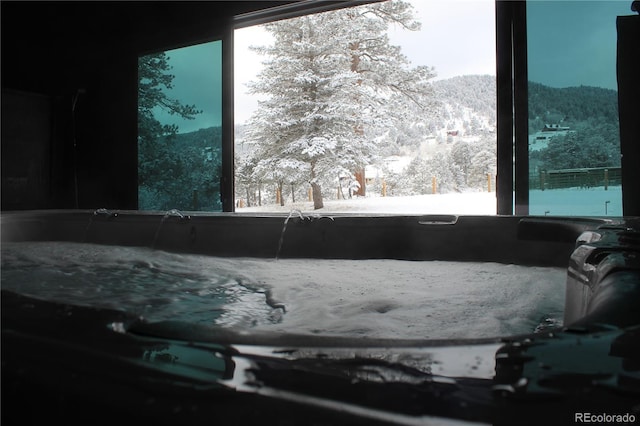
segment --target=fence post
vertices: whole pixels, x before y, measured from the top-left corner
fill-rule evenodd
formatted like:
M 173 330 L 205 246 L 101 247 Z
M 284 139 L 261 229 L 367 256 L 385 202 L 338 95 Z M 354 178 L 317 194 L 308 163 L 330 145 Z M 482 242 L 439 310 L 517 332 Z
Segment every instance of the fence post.
M 491 192 L 491 174 L 489 173 L 487 173 L 487 184 L 488 192 Z
M 437 184 L 436 177 L 434 176 L 432 176 L 432 194 L 436 194 Z
M 604 189 L 608 191 L 609 177 L 608 169 L 604 169 Z
M 387 189 L 386 181 L 384 179 L 382 182 L 382 196 L 385 197 L 386 197 Z
M 546 171 L 541 171 L 540 174 L 540 188 L 543 192 L 545 188 L 545 183 Z

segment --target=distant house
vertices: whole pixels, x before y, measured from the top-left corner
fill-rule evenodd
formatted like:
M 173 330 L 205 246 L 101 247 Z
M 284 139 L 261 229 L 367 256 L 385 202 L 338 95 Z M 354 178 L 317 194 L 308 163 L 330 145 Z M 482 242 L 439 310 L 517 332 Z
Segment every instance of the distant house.
M 395 173 L 400 173 L 406 169 L 414 157 L 408 156 L 390 156 L 385 158 L 378 165 L 368 165 L 363 169 L 354 173 L 357 181 L 359 185 L 353 194 L 361 196 L 365 196 L 367 186 L 372 185 L 378 181 L 380 182 L 384 182 L 385 176 L 385 170 Z
M 566 126 L 561 126 L 558 124 L 545 124 L 544 129 L 543 127 L 542 132 L 566 132 L 570 130 L 570 127 Z
M 570 127 L 566 126 L 562 126 L 558 124 L 545 124 L 543 128 L 539 131 L 535 133 L 530 135 L 529 140 L 529 149 L 532 151 L 538 151 L 547 148 L 548 144 L 554 137 L 559 136 L 563 136 L 568 133 L 573 132 Z

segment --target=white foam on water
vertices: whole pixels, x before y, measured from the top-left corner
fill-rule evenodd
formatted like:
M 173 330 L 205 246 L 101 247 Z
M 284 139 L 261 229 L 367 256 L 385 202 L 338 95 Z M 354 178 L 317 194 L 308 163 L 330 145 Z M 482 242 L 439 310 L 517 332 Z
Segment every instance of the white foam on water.
M 142 248 L 56 242 L 34 243 L 7 243 L 2 246 L 2 288 L 57 302 L 121 309 L 141 315 L 148 321 L 175 320 L 286 333 L 378 338 L 468 338 L 491 337 L 533 332 L 536 327 L 550 319 L 555 325 L 563 316 L 566 273 L 563 268 L 535 267 L 484 262 L 375 260 L 284 259 L 228 258 L 178 254 Z

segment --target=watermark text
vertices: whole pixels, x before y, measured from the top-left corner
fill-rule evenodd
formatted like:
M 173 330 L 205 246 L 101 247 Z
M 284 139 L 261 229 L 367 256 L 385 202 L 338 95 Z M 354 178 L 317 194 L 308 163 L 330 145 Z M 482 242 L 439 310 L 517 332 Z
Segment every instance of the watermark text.
M 622 414 L 593 413 L 585 412 L 575 412 L 574 415 L 574 423 L 595 423 L 602 424 L 609 423 L 613 424 L 636 423 L 636 415 L 628 413 Z

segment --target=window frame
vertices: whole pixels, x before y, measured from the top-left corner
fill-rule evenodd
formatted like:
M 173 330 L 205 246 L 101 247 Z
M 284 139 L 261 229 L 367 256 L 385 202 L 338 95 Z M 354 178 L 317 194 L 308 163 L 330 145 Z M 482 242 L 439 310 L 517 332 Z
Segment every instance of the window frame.
M 242 28 L 297 17 L 351 7 L 380 2 L 386 0 L 330 0 L 301 0 L 287 4 L 236 15 L 225 26 L 222 36 L 222 115 L 222 178 L 220 184 L 220 190 L 222 206 L 222 211 L 231 213 L 235 212 L 235 165 L 234 148 L 235 138 L 234 129 L 235 125 L 234 114 L 234 30 Z
M 529 216 L 529 164 L 528 141 L 528 93 L 526 1 L 508 0 L 495 0 L 496 62 L 497 113 L 496 146 L 497 157 L 496 196 L 496 215 Z M 349 0 L 345 1 L 301 0 L 229 17 L 206 40 L 198 40 L 171 47 L 176 48 L 213 40 L 222 40 L 222 147 L 220 192 L 222 212 L 235 212 L 234 131 L 234 30 L 244 27 L 343 8 L 379 2 L 385 0 Z M 623 187 L 636 188 L 638 184 L 633 183 L 633 172 L 622 168 Z M 630 214 L 637 203 L 623 202 L 623 214 Z M 623 191 L 623 201 L 630 198 L 624 194 L 634 191 Z M 626 146 L 621 142 L 621 151 Z M 634 150 L 627 149 L 632 155 Z
M 495 0 L 497 14 L 503 14 L 502 21 L 496 20 L 497 32 L 497 40 L 501 35 L 509 40 L 501 48 L 498 41 L 497 52 L 498 64 L 497 77 L 505 81 L 511 79 L 511 105 L 498 105 L 498 122 L 502 119 L 505 129 L 508 125 L 513 131 L 512 135 L 498 133 L 498 149 L 505 149 L 508 144 L 508 137 L 514 141 L 513 165 L 515 173 L 513 181 L 515 215 L 529 215 L 529 161 L 528 96 L 527 5 L 531 0 L 520 1 L 508 0 Z M 630 51 L 620 52 L 621 38 L 625 36 L 620 28 L 620 19 L 626 16 L 618 16 L 616 23 L 618 33 L 617 52 L 617 71 L 620 139 L 622 202 L 622 216 L 637 216 L 640 211 L 640 203 L 637 195 L 640 188 L 640 181 L 637 176 L 637 167 L 629 167 L 629 158 L 637 158 L 638 150 L 634 142 L 637 138 L 630 134 L 625 136 L 623 129 L 632 126 L 637 120 L 624 114 L 622 109 L 634 110 L 631 92 L 638 92 L 640 85 L 633 79 L 624 80 L 620 78 L 620 70 L 631 69 L 630 63 L 621 64 L 625 54 L 631 57 L 636 53 Z M 501 165 L 499 157 L 498 169 L 500 172 Z M 506 200 L 507 194 L 503 193 L 498 197 L 503 196 Z M 513 119 L 509 123 L 509 115 Z M 502 209 L 507 210 L 504 204 Z M 500 202 L 498 211 L 500 215 Z
M 496 0 L 496 60 L 497 98 L 497 176 L 496 181 L 497 215 L 529 215 L 529 174 L 528 151 L 528 94 L 526 1 L 506 1 Z
M 380 2 L 386 0 L 358 0 L 338 1 L 302 0 L 294 3 L 237 15 L 228 24 L 223 35 L 223 122 L 222 173 L 221 192 L 223 212 L 235 212 L 234 134 L 233 91 L 234 86 L 233 73 L 233 30 L 260 24 L 349 7 Z M 512 111 L 511 95 L 513 91 L 504 91 L 510 98 L 497 103 L 497 176 L 496 181 L 497 215 L 513 215 L 512 207 L 513 175 L 510 171 L 513 167 L 512 154 L 513 150 L 508 143 L 511 138 L 508 131 L 513 122 L 513 117 L 504 111 Z M 525 2 L 496 0 L 496 61 L 503 60 L 505 64 L 512 62 L 513 48 L 506 49 L 506 45 L 500 45 L 499 36 L 507 26 L 514 25 L 511 18 L 513 6 Z M 502 70 L 497 65 L 496 74 L 497 82 L 503 81 L 502 87 L 511 87 L 511 70 Z M 526 180 L 519 184 L 527 189 L 524 193 L 528 198 L 528 170 L 521 172 Z M 525 133 L 524 140 L 525 164 L 528 164 L 528 149 Z M 524 69 L 525 74 L 524 81 L 526 90 L 526 61 Z M 524 117 L 524 130 L 526 133 L 526 111 Z M 498 98 L 500 98 L 500 83 L 498 83 Z M 523 101 L 526 108 L 526 93 Z M 499 130 L 503 125 L 503 131 Z M 505 139 L 507 143 L 500 141 Z
M 497 92 L 496 107 L 497 111 L 496 148 L 497 153 L 496 200 L 496 215 L 523 216 L 529 215 L 529 164 L 528 141 L 528 94 L 526 1 L 495 0 L 496 32 L 496 86 Z M 223 134 L 221 191 L 223 212 L 235 211 L 233 87 L 233 33 L 235 29 L 284 19 L 377 2 L 385 0 L 333 1 L 304 0 L 290 4 L 243 14 L 235 16 L 227 27 L 223 39 Z
M 224 72 L 225 62 L 225 31 L 220 32 L 215 31 L 205 37 L 192 40 L 183 40 L 180 42 L 164 45 L 166 47 L 157 47 L 141 50 L 136 52 L 136 135 L 136 170 L 138 178 L 136 180 L 136 208 L 140 210 L 140 186 L 139 182 L 140 164 L 139 137 L 138 133 L 139 121 L 139 113 L 138 109 L 140 100 L 138 94 L 140 79 L 139 59 L 146 56 L 179 49 L 183 49 L 201 45 L 207 43 L 220 42 L 222 47 L 221 60 L 222 75 L 221 80 L 222 99 L 221 112 L 221 163 L 219 193 L 221 204 L 221 210 L 216 210 L 216 212 L 225 212 L 223 203 L 224 197 L 222 184 L 225 174 L 225 162 L 224 158 L 225 150 L 225 130 L 224 126 L 225 122 L 225 85 L 226 85 Z

